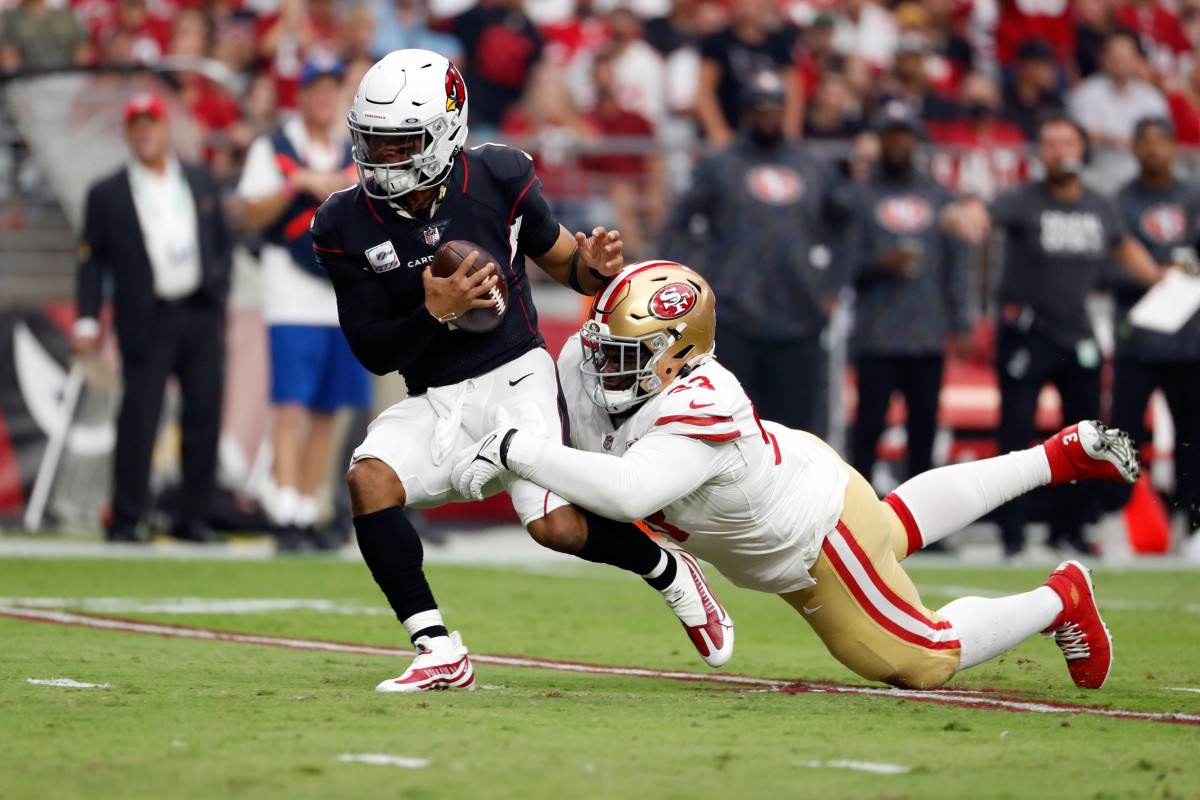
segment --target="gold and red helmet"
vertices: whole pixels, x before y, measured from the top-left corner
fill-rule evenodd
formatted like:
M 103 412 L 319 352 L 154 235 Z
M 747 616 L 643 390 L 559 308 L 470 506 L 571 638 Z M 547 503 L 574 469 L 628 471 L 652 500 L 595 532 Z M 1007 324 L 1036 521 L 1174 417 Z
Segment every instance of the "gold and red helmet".
M 626 266 L 596 295 L 581 333 L 584 359 L 581 368 L 593 402 L 613 414 L 630 410 L 713 355 L 715 341 L 715 297 L 709 284 L 697 273 L 682 264 L 666 261 L 645 261 Z

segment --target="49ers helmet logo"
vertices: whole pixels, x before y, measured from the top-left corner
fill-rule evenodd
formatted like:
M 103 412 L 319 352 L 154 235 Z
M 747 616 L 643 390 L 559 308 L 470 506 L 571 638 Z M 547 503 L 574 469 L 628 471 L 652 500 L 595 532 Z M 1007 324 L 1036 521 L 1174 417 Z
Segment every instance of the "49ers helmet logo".
M 679 318 L 690 311 L 696 304 L 696 293 L 693 287 L 684 283 L 671 283 L 659 289 L 653 296 L 649 304 L 649 310 L 655 317 L 666 320 Z
M 456 68 L 451 63 L 448 67 L 445 79 L 446 101 L 446 112 L 453 112 L 460 111 L 465 103 L 466 97 L 466 90 L 464 81 Z

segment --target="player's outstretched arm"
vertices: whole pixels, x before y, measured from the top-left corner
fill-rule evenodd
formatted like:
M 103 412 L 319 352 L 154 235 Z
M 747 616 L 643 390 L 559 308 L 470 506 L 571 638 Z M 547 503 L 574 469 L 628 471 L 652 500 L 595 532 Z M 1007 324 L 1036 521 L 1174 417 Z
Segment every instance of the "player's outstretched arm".
M 644 437 L 622 457 L 581 451 L 513 428 L 499 428 L 460 453 L 452 472 L 453 484 L 465 495 L 480 498 L 485 485 L 507 469 L 557 494 L 578 506 L 610 519 L 621 521 L 639 520 L 688 495 L 712 475 L 718 456 L 717 449 L 704 442 L 682 436 L 662 434 Z
M 566 228 L 560 225 L 559 237 L 549 251 L 532 259 L 535 263 L 560 284 L 588 296 L 595 295 L 624 265 L 622 252 L 623 246 L 619 231 L 609 231 L 602 227 L 595 228 L 590 236 L 580 233 L 571 234 Z

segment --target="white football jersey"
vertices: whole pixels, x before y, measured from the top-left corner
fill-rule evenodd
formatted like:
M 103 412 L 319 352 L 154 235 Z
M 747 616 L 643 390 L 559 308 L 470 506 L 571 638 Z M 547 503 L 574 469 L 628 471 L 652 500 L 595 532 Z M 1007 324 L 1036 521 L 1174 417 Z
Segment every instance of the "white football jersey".
M 652 529 L 667 535 L 714 566 L 737 586 L 772 593 L 791 592 L 813 584 L 807 570 L 816 560 L 825 536 L 834 529 L 842 512 L 848 475 L 840 459 L 808 435 L 768 422 L 760 422 L 749 398 L 733 374 L 714 360 L 706 362 L 647 401 L 615 428 L 608 412 L 591 402 L 580 368 L 583 358 L 579 336 L 569 338 L 558 360 L 560 378 L 570 418 L 573 447 L 582 450 L 621 456 L 652 436 L 680 436 L 704 441 L 721 451 L 715 474 L 695 489 L 644 520 Z

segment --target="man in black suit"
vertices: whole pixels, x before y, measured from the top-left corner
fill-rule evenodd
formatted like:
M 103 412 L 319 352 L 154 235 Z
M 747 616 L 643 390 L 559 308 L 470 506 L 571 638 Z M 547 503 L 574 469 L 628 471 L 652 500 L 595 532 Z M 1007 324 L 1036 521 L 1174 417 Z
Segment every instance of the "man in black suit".
M 180 504 L 170 530 L 173 537 L 194 541 L 213 540 L 206 523 L 214 489 L 224 379 L 225 301 L 229 284 L 231 240 L 215 183 L 205 167 L 179 164 L 170 150 L 166 110 L 161 98 L 139 93 L 125 107 L 126 137 L 133 157 L 128 165 L 91 186 L 87 198 L 84 229 L 80 248 L 74 349 L 83 357 L 95 351 L 100 335 L 99 313 L 106 279 L 111 280 L 115 323 L 122 363 L 124 394 L 117 427 L 112 515 L 107 534 L 108 541 L 139 541 L 137 527 L 147 504 L 152 450 L 157 433 L 166 381 L 171 374 L 178 378 L 182 396 L 182 484 Z

